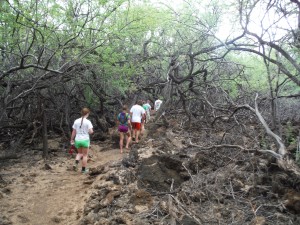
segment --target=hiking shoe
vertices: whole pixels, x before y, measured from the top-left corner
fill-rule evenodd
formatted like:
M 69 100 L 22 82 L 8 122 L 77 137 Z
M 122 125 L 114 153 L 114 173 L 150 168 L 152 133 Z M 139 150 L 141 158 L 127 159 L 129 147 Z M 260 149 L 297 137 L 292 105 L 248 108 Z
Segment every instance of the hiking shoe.
M 82 174 L 88 174 L 89 170 L 89 169 L 86 168 L 84 171 L 81 171 Z
M 78 170 L 78 164 L 74 164 L 73 166 L 73 170 L 76 171 Z

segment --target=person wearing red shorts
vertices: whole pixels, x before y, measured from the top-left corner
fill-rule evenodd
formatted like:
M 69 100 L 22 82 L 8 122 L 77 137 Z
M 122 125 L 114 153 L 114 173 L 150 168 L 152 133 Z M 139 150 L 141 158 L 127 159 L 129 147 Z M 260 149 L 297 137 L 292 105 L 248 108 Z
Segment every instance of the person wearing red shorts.
M 123 149 L 124 135 L 126 135 L 126 149 L 128 153 L 129 149 L 129 145 L 131 140 L 131 123 L 130 118 L 131 118 L 129 113 L 127 113 L 127 107 L 125 104 L 122 108 L 122 112 L 118 114 L 117 118 L 118 124 L 118 129 L 120 136 L 120 143 L 119 141 L 120 147 L 120 153 L 123 153 Z
M 131 121 L 133 132 L 133 138 L 135 138 L 135 142 L 138 143 L 139 141 L 139 137 L 141 129 L 141 123 L 143 119 L 144 121 L 146 116 L 146 112 L 145 110 L 142 106 L 142 102 L 140 99 L 135 105 L 134 104 L 130 110 L 131 117 Z

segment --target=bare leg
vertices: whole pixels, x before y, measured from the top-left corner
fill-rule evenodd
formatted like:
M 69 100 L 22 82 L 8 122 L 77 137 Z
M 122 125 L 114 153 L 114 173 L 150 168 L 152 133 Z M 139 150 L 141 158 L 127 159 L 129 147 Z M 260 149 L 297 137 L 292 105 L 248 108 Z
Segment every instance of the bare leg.
M 147 122 L 150 121 L 150 112 L 149 112 L 146 114 L 147 118 Z
M 138 143 L 139 142 L 139 138 L 140 130 L 137 130 L 136 133 L 136 142 Z
M 88 152 L 88 148 L 82 148 L 83 159 L 82 160 L 82 167 L 86 167 L 87 166 Z
M 77 154 L 75 160 L 79 160 L 78 161 L 81 159 L 82 155 L 82 148 L 78 148 L 77 150 Z
M 137 130 L 135 129 L 133 129 L 133 135 L 132 133 L 133 138 L 137 139 L 136 138 L 136 136 Z M 135 141 L 136 141 L 136 140 L 135 139 Z
M 126 149 L 128 150 L 129 149 L 129 145 L 131 141 L 131 136 L 129 131 L 126 136 Z
M 79 163 L 79 162 L 81 159 L 83 155 L 82 152 L 82 148 L 78 148 L 77 151 L 76 157 L 75 160 L 75 164 L 73 166 L 73 170 L 76 171 L 77 171 Z
M 123 145 L 124 135 L 121 131 L 120 134 L 120 140 L 119 144 L 120 148 L 120 153 L 123 153 Z
M 141 123 L 141 127 L 140 134 L 143 135 L 144 133 L 144 123 Z

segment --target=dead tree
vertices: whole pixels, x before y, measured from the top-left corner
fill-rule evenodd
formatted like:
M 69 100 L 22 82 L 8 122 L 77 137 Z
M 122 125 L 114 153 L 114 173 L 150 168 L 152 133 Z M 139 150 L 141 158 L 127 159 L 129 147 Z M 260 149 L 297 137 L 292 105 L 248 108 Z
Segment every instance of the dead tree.
M 258 95 L 256 95 L 255 102 L 255 109 L 254 109 L 248 105 L 244 106 L 254 112 L 265 129 L 267 134 L 275 140 L 277 144 L 278 148 L 277 152 L 271 151 L 273 150 L 267 151 L 270 153 L 274 156 L 276 157 L 278 165 L 283 169 L 292 173 L 298 176 L 300 176 L 300 169 L 295 162 L 289 155 L 287 150 L 282 140 L 278 135 L 271 131 L 271 130 L 261 114 L 258 109 L 257 101 Z
M 257 94 L 255 98 L 255 108 L 254 108 L 247 104 L 237 106 L 233 113 L 227 118 L 231 118 L 238 110 L 243 109 L 247 109 L 251 111 L 256 115 L 260 122 L 263 126 L 267 134 L 276 141 L 277 146 L 277 150 L 261 149 L 247 149 L 244 147 L 237 145 L 226 144 L 220 145 L 214 145 L 209 147 L 205 147 L 193 144 L 190 140 L 189 146 L 190 145 L 195 147 L 199 147 L 201 149 L 224 148 L 235 148 L 240 149 L 244 151 L 251 151 L 255 152 L 255 151 L 263 153 L 270 154 L 274 157 L 276 158 L 278 166 L 284 170 L 293 174 L 297 176 L 298 177 L 300 177 L 300 168 L 290 156 L 281 138 L 276 134 L 272 131 L 259 111 L 257 102 L 258 94 Z

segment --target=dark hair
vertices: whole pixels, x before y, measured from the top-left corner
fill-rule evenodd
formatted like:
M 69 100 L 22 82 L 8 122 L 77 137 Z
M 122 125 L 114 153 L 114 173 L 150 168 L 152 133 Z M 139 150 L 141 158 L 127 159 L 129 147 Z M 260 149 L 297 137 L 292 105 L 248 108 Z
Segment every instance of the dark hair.
M 142 106 L 143 104 L 142 100 L 138 100 L 137 103 L 138 105 Z
M 127 105 L 123 105 L 122 108 L 123 111 L 126 111 L 128 109 Z

